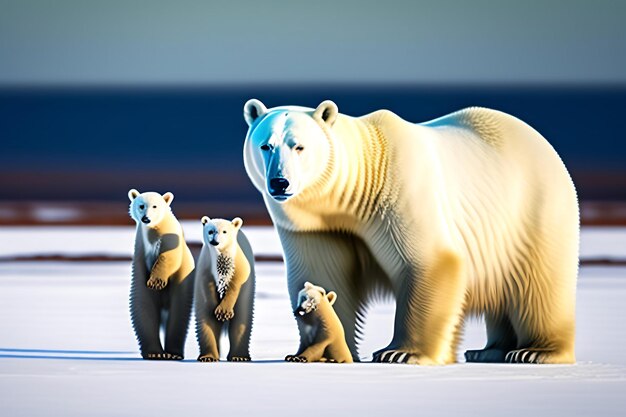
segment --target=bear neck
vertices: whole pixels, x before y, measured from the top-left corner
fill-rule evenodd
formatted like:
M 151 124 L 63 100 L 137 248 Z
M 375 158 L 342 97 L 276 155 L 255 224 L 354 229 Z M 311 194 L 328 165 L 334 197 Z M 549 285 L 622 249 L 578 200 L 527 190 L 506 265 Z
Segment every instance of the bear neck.
M 331 146 L 328 167 L 317 182 L 308 187 L 283 205 L 283 209 L 291 221 L 296 221 L 305 213 L 313 213 L 323 222 L 338 230 L 353 230 L 356 226 L 370 219 L 383 204 L 381 200 L 386 199 L 385 180 L 388 170 L 388 150 L 386 144 L 386 139 L 376 124 L 367 118 L 356 118 L 340 115 L 332 128 L 323 126 Z

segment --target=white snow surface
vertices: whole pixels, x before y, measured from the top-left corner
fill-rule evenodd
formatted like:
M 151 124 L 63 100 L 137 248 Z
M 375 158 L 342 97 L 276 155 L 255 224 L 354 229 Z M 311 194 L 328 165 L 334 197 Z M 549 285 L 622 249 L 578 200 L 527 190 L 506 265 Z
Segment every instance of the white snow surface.
M 486 338 L 481 319 L 469 320 L 456 365 L 433 367 L 363 363 L 349 364 L 307 364 L 283 363 L 284 355 L 295 353 L 299 339 L 287 296 L 283 263 L 258 262 L 255 319 L 251 345 L 252 363 L 198 363 L 195 335 L 191 324 L 183 362 L 141 361 L 129 318 L 128 303 L 130 268 L 129 262 L 0 262 L 0 416 L 194 416 L 198 415 L 261 416 L 355 415 L 380 416 L 622 416 L 626 407 L 626 324 L 626 267 L 583 267 L 579 273 L 577 307 L 577 365 L 464 364 L 462 351 L 483 346 Z M 132 228 L 0 228 L 0 255 L 51 252 L 59 245 L 81 253 L 99 253 L 105 246 L 117 254 L 128 254 L 132 243 Z M 390 342 L 395 305 L 390 301 L 373 304 L 368 312 L 360 356 L 369 361 L 372 352 Z M 626 250 L 621 230 L 594 228 L 592 234 L 583 233 L 583 251 L 605 257 Z M 271 228 L 250 228 L 249 235 L 257 253 L 274 253 L 279 247 Z M 222 356 L 228 350 L 224 342 Z
M 98 254 L 112 256 L 131 256 L 134 248 L 135 226 L 43 226 L 39 227 L 27 226 L 0 227 L 0 256 L 22 256 L 46 254 L 67 255 L 89 255 Z M 610 227 L 590 226 L 581 228 L 581 240 L 580 257 L 585 258 L 626 259 L 626 227 Z M 251 242 L 256 255 L 281 255 L 282 251 L 276 231 L 272 227 L 256 226 L 248 226 L 244 224 L 243 229 Z M 202 227 L 199 221 L 181 221 L 187 242 L 202 243 Z

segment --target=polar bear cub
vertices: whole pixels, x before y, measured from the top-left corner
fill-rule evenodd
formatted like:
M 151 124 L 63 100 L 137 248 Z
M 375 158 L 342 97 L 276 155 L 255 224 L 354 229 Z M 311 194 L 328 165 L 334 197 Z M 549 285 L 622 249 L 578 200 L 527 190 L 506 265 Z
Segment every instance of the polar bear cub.
M 130 301 L 131 321 L 144 359 L 164 359 L 183 360 L 184 346 L 189 324 L 193 299 L 194 277 L 194 259 L 184 239 L 182 228 L 170 207 L 174 197 L 172 193 L 168 192 L 162 195 L 155 192 L 141 193 L 133 188 L 127 193 L 130 200 L 130 215 L 137 225 L 134 250 Z M 162 327 L 165 331 L 165 349 L 162 345 L 159 334 Z
M 224 327 L 228 330 L 230 344 L 229 361 L 250 361 L 249 346 L 253 316 L 255 279 L 254 264 L 254 256 L 249 241 L 240 229 L 244 221 L 238 217 L 231 221 L 223 219 L 214 219 L 204 216 L 202 219 L 204 244 L 198 261 L 197 278 L 195 289 L 195 307 L 197 334 L 200 351 L 199 361 L 210 362 L 219 360 L 219 338 Z
M 352 356 L 345 339 L 344 329 L 332 306 L 337 299 L 337 294 L 332 291 L 327 294 L 324 288 L 306 282 L 303 289 L 298 293 L 298 303 L 295 311 L 296 319 L 313 329 L 309 332 L 312 336 L 307 346 L 303 345 L 295 355 L 288 355 L 284 360 L 292 362 L 328 362 L 349 363 L 353 362 Z

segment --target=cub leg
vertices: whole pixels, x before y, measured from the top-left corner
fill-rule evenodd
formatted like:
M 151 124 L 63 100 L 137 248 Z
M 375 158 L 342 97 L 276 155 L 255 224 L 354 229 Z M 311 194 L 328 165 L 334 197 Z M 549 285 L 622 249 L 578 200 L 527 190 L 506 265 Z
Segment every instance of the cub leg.
M 173 359 L 180 360 L 184 359 L 184 347 L 188 330 L 193 300 L 194 276 L 193 270 L 189 275 L 182 280 L 178 285 L 171 285 L 171 298 L 168 319 L 166 324 L 165 339 L 165 351 L 171 354 Z
M 184 251 L 184 247 L 181 243 L 179 235 L 173 234 L 167 234 L 161 237 L 160 252 L 152 268 L 147 284 L 148 287 L 154 290 L 161 290 L 167 285 L 169 278 L 173 275 L 180 269 L 183 259 Z
M 240 292 L 238 300 L 235 305 L 234 310 L 235 314 L 233 319 L 228 324 L 228 330 L 230 346 L 230 350 L 227 359 L 230 361 L 250 361 L 250 356 L 249 349 L 252 326 L 254 306 L 254 289 L 255 283 L 253 277 L 250 278 L 243 285 Z
M 289 362 L 319 362 L 322 358 L 325 350 L 329 342 L 326 341 L 315 343 L 308 347 L 302 352 L 298 354 L 294 355 L 289 355 L 284 359 Z
M 216 319 L 214 311 L 218 303 L 218 294 L 217 287 L 213 279 L 207 279 L 203 277 L 197 276 L 195 286 L 195 305 L 196 327 L 196 333 L 200 351 L 198 360 L 204 362 L 210 362 L 219 361 L 219 340 L 221 333 L 223 324 Z

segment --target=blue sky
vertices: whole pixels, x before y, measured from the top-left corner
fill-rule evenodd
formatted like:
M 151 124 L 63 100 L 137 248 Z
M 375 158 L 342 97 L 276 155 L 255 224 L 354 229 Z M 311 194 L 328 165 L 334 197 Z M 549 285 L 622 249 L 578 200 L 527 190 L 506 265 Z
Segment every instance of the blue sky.
M 125 1 L 62 0 L 56 1 L 0 0 L 0 85 L 33 84 L 172 84 L 339 82 L 457 83 L 549 83 L 626 84 L 626 2 L 620 1 L 490 0 L 458 1 L 347 1 L 317 0 L 312 2 L 280 1 Z

